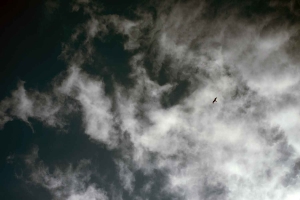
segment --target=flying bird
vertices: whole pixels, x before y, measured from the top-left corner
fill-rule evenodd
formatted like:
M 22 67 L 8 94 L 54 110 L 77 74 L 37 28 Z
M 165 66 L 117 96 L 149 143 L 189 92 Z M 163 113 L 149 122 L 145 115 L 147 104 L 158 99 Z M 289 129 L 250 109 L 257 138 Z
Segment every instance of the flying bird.
M 217 97 L 213 100 L 212 104 L 213 103 L 217 102 Z

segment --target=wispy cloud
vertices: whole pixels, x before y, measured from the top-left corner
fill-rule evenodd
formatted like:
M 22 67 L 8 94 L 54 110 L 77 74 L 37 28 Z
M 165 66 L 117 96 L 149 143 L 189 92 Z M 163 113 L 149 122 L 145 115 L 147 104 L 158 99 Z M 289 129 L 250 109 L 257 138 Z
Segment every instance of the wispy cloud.
M 61 102 L 55 100 L 55 97 L 46 93 L 40 93 L 36 91 L 29 92 L 25 90 L 24 86 L 24 82 L 20 81 L 18 85 L 18 89 L 12 92 L 11 97 L 8 97 L 2 100 L 0 104 L 1 110 L 1 116 L 0 127 L 3 128 L 4 124 L 8 121 L 12 120 L 14 118 L 18 118 L 22 120 L 30 125 L 29 118 L 33 117 L 38 119 L 42 121 L 47 125 L 52 126 L 56 126 L 60 127 L 63 126 L 63 121 L 61 121 L 56 117 L 59 111 L 61 106 Z
M 83 113 L 85 132 L 94 140 L 103 143 L 109 148 L 120 152 L 122 160 L 116 159 L 123 188 L 135 197 L 136 183 L 135 173 L 139 170 L 148 175 L 157 170 L 163 172 L 168 179 L 158 192 L 176 195 L 176 197 L 186 199 L 239 199 L 286 200 L 299 198 L 299 165 L 299 109 L 299 59 L 295 53 L 290 50 L 289 44 L 293 41 L 299 42 L 299 24 L 293 22 L 278 8 L 280 4 L 273 2 L 264 4 L 266 12 L 260 13 L 254 10 L 255 3 L 241 3 L 237 5 L 224 3 L 216 5 L 208 1 L 171 2 L 153 3 L 154 13 L 147 6 L 138 8 L 135 13 L 139 19 L 132 20 L 116 15 L 102 15 L 99 7 L 91 1 L 79 1 L 72 6 L 74 11 L 82 8 L 89 17 L 85 25 L 79 25 L 62 54 L 70 66 L 66 75 L 60 83 L 56 83 L 53 92 L 77 100 Z M 88 75 L 79 68 L 95 55 L 94 40 L 99 38 L 104 44 L 107 34 L 121 34 L 127 38 L 123 44 L 124 51 L 130 52 L 132 56 L 128 64 L 133 71 L 126 75 L 135 83 L 129 87 L 113 81 L 113 95 L 107 95 L 104 90 L 105 82 L 100 77 Z M 36 96 L 29 96 L 21 85 L 11 98 L 1 101 L 1 113 L 7 113 L 10 108 L 12 114 L 1 114 L 2 125 L 15 116 L 27 122 L 30 116 L 55 124 L 57 110 L 49 109 L 52 105 L 35 106 Z M 60 170 L 54 178 L 48 177 L 47 170 L 43 169 L 43 176 L 48 180 L 35 180 L 54 191 L 57 196 L 65 195 L 66 188 L 59 189 L 65 180 L 74 181 L 75 187 L 81 187 L 71 175 L 59 180 Z M 106 199 L 102 191 L 91 186 L 66 196 L 70 199 L 94 197 Z M 149 191 L 152 187 L 150 182 L 144 186 L 144 191 Z M 78 48 L 72 47 L 74 42 L 81 42 Z M 83 41 L 78 40 L 80 33 L 85 36 Z M 210 103 L 217 95 L 218 103 Z M 36 109 L 45 113 L 38 115 Z M 296 10 L 291 8 L 295 15 Z
M 89 183 L 91 176 L 91 171 L 89 168 L 90 162 L 87 160 L 83 160 L 75 167 L 72 165 L 70 165 L 61 169 L 61 167 L 55 167 L 54 171 L 50 172 L 49 168 L 39 159 L 38 154 L 38 147 L 34 147 L 30 155 L 29 153 L 25 158 L 25 162 L 30 172 L 30 179 L 33 184 L 39 184 L 49 190 L 55 199 L 82 200 L 80 199 L 102 200 L 106 200 L 108 199 L 105 192 L 93 184 Z

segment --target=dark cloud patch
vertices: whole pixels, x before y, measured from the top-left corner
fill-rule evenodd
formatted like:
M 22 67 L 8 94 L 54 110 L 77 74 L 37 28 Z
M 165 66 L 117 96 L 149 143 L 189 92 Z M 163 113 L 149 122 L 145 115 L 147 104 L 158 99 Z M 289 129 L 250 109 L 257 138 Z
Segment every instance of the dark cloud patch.
M 236 99 L 241 98 L 239 99 L 243 99 L 244 102 L 242 106 L 237 107 L 237 109 L 238 113 L 242 116 L 246 116 L 251 115 L 257 120 L 262 119 L 267 116 L 265 110 L 267 110 L 267 107 L 264 105 L 268 102 L 267 101 L 263 101 L 257 97 L 255 92 L 250 90 L 248 91 L 247 87 L 244 87 L 247 90 L 243 90 L 243 86 L 235 91 L 235 94 L 240 94 L 238 93 L 246 92 L 245 96 L 235 96 Z M 238 91 L 240 90 L 239 89 L 242 89 L 242 90 Z
M 272 36 L 273 35 L 279 34 L 283 28 L 287 29 L 289 28 L 291 24 L 288 21 L 284 16 L 277 16 L 279 17 L 274 17 L 274 18 L 269 20 L 268 23 L 263 26 L 260 32 L 260 38 L 262 39 L 266 39 L 266 40 Z
M 289 40 L 285 45 L 286 50 L 287 54 L 292 61 L 296 64 L 300 62 L 300 55 L 296 52 L 299 52 L 300 50 L 300 31 L 297 31 Z
M 261 137 L 264 138 L 269 145 L 274 145 L 279 142 L 282 141 L 286 141 L 286 137 L 285 136 L 284 131 L 280 130 L 279 127 L 272 127 L 274 128 L 268 129 L 260 128 L 258 131 Z
M 241 82 L 238 86 L 237 85 L 232 96 L 232 99 L 236 99 L 241 98 L 248 94 L 250 93 L 248 92 L 251 92 L 249 87 L 244 83 Z
M 228 189 L 225 184 L 219 183 L 212 184 L 211 181 L 205 180 L 204 181 L 204 185 L 200 193 L 200 196 L 202 196 L 204 200 L 226 200 L 227 198 Z
M 288 142 L 285 137 L 282 139 L 278 139 L 277 143 L 272 144 L 275 145 L 276 149 L 278 152 L 277 159 L 276 157 L 276 162 L 279 164 L 286 163 L 286 165 L 287 165 L 291 164 L 286 161 L 292 160 L 291 159 L 295 152 L 293 148 Z M 290 173 L 286 173 L 287 175 Z
M 181 199 L 175 194 L 171 194 L 164 190 L 164 187 L 167 183 L 167 179 L 165 171 L 155 170 L 149 174 L 146 174 L 142 171 L 139 170 L 135 172 L 135 191 L 134 191 L 137 196 L 139 196 L 144 199 L 144 198 L 148 198 L 150 200 L 160 199 L 164 200 L 175 199 Z
M 139 122 L 145 126 L 153 125 L 153 123 L 149 118 L 147 114 L 149 112 L 149 108 L 148 108 L 144 106 L 143 107 L 143 103 L 151 101 L 149 98 L 149 96 L 145 95 L 142 92 L 141 98 L 140 98 L 138 107 L 136 111 L 135 116 L 139 121 Z
M 300 162 L 299 157 L 298 160 L 297 158 L 293 164 L 292 163 L 291 170 L 283 177 L 282 181 L 284 186 L 285 185 L 287 187 L 296 185 L 298 181 L 300 173 Z
M 159 54 L 158 49 L 159 48 L 158 43 L 154 41 L 148 48 L 146 52 L 145 58 L 143 63 L 150 79 L 156 81 L 157 79 L 158 73 L 157 73 L 161 67 L 161 66 L 156 60 Z
M 177 104 L 186 97 L 189 93 L 189 88 L 191 84 L 188 80 L 182 80 L 184 81 L 179 81 L 176 86 L 174 86 L 172 90 L 170 92 L 166 92 L 162 95 L 161 99 L 161 103 L 163 107 L 168 108 L 173 106 Z
M 297 159 L 294 164 L 293 168 L 291 169 L 293 169 L 292 176 L 295 177 L 299 176 L 300 174 L 300 159 Z
M 160 85 L 164 85 L 168 83 L 172 80 L 172 73 L 170 73 L 172 70 L 171 66 L 172 62 L 172 61 L 171 57 L 167 56 L 166 56 L 164 60 L 161 65 L 162 65 L 161 69 L 159 71 L 157 81 L 159 84 Z
M 238 83 L 234 88 L 231 93 L 230 96 L 230 100 L 236 100 L 240 99 L 245 98 L 247 97 L 248 99 L 247 103 L 243 106 L 243 109 L 246 109 L 250 107 L 251 106 L 251 102 L 250 101 L 253 96 L 255 96 L 255 92 L 252 90 L 250 88 L 247 83 L 242 76 L 238 71 L 236 67 L 225 65 L 223 66 L 224 70 L 224 74 L 232 79 L 236 80 Z

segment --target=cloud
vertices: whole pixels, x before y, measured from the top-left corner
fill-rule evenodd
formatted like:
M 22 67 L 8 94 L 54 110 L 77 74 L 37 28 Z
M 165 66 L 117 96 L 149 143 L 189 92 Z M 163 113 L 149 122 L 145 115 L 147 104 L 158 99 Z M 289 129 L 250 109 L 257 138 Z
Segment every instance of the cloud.
M 137 184 L 136 172 L 141 171 L 146 175 L 152 175 L 157 171 L 163 173 L 167 179 L 157 193 L 161 197 L 166 194 L 185 199 L 240 199 L 287 200 L 298 197 L 297 189 L 300 183 L 297 170 L 300 148 L 298 144 L 299 132 L 299 104 L 297 100 L 300 95 L 298 86 L 299 80 L 299 58 L 288 47 L 292 40 L 298 42 L 299 24 L 291 22 L 280 10 L 270 11 L 268 3 L 264 4 L 266 12 L 260 13 L 254 9 L 255 3 L 226 4 L 222 3 L 215 5 L 208 1 L 173 2 L 153 3 L 155 14 L 149 10 L 147 6 L 138 8 L 136 13 L 140 18 L 136 20 L 128 19 L 124 16 L 100 14 L 102 7 L 98 7 L 90 1 L 79 1 L 73 5 L 73 10 L 78 11 L 81 7 L 85 14 L 89 16 L 86 23 L 79 25 L 62 54 L 70 66 L 66 76 L 62 76 L 62 82 L 56 83 L 52 93 L 75 99 L 78 103 L 83 114 L 85 132 L 94 140 L 106 145 L 111 150 L 117 151 L 122 155 L 115 159 L 123 189 L 136 198 Z M 130 52 L 129 64 L 132 73 L 123 75 L 133 80 L 134 85 L 126 86 L 114 81 L 112 95 L 106 95 L 104 88 L 107 83 L 102 80 L 100 75 L 89 75 L 81 69 L 82 65 L 95 55 L 94 41 L 98 39 L 105 43 L 105 37 L 111 34 L 119 34 L 127 37 L 123 42 L 124 51 Z M 48 188 L 59 198 L 64 197 L 71 199 L 92 198 L 106 198 L 105 193 L 92 185 L 88 186 L 78 183 L 78 178 L 89 181 L 89 174 L 82 177 L 81 167 L 67 169 L 64 176 L 60 177 L 63 173 L 59 168 L 51 175 L 46 167 L 42 167 L 40 171 L 33 174 L 33 181 Z M 35 106 L 38 95 L 29 95 L 22 85 L 9 99 L 4 100 L 0 103 L 2 124 L 16 117 L 28 122 L 28 117 L 36 117 L 51 124 L 56 124 L 55 111 L 52 103 Z M 148 194 L 153 189 L 151 180 L 142 189 Z M 212 101 L 217 95 L 218 103 L 212 105 Z M 66 180 L 72 183 L 70 187 L 63 184 Z M 84 40 L 80 42 L 80 34 L 84 34 Z M 120 197 L 122 192 L 117 191 L 116 196 Z M 76 41 L 80 43 L 79 47 L 75 48 Z M 36 110 L 45 111 L 38 115 Z M 5 114 L 11 108 L 10 114 Z
M 128 101 L 120 98 L 119 105 L 123 130 L 129 132 L 134 146 L 134 160 L 138 166 L 148 170 L 152 168 L 167 169 L 169 173 L 169 183 L 166 187 L 174 192 L 178 192 L 188 199 L 235 199 L 248 198 L 248 193 L 259 199 L 284 199 L 293 189 L 286 189 L 283 183 L 283 178 L 288 173 L 299 154 L 294 151 L 297 145 L 292 145 L 292 132 L 297 135 L 298 129 L 291 130 L 286 128 L 295 126 L 292 119 L 299 118 L 298 112 L 291 110 L 299 107 L 297 103 L 290 104 L 290 118 L 271 101 L 285 96 L 298 82 L 298 70 L 293 63 L 289 63 L 284 45 L 298 30 L 298 25 L 272 25 L 273 21 L 268 16 L 258 23 L 235 16 L 228 18 L 222 19 L 222 15 L 211 21 L 202 16 L 203 5 L 192 8 L 195 3 L 184 4 L 179 3 L 171 9 L 167 18 L 160 17 L 164 22 L 162 27 L 153 39 L 157 42 L 150 51 L 151 68 L 154 72 L 154 79 L 150 80 L 144 73 L 138 76 L 135 88 L 128 91 L 130 97 Z M 199 69 L 198 73 L 188 75 L 194 79 L 189 80 L 194 89 L 180 101 L 165 111 L 158 102 L 160 86 L 156 83 L 159 72 L 164 67 L 163 60 L 168 56 L 172 63 L 165 67 L 170 68 L 168 76 L 183 76 L 183 71 L 193 67 Z M 272 138 L 267 138 L 259 133 L 260 128 L 264 128 L 270 135 L 275 137 L 274 126 L 278 126 L 284 131 L 279 134 L 285 135 L 276 141 L 269 143 Z M 216 95 L 221 99 L 217 106 L 212 107 L 210 103 Z M 143 72 L 143 62 L 133 65 L 136 71 Z M 228 68 L 232 71 L 237 71 L 236 76 L 228 75 Z M 190 48 L 190 43 L 198 43 L 199 47 Z M 173 78 L 174 82 L 169 84 L 176 85 L 180 79 Z M 149 157 L 149 153 L 156 153 L 154 160 Z M 235 97 L 235 93 L 240 93 L 239 98 Z M 269 116 L 274 116 L 271 123 Z M 267 26 L 278 29 L 274 31 Z M 138 91 L 143 97 L 136 95 Z M 281 119 L 289 119 L 286 123 Z M 142 60 L 149 55 L 140 57 Z M 201 80 L 204 84 L 197 85 Z M 144 99 L 141 105 L 137 103 Z M 136 115 L 142 111 L 143 115 Z M 280 116 L 274 115 L 276 111 Z M 297 187 L 292 184 L 290 188 Z M 202 73 L 206 73 L 205 78 Z
M 56 115 L 60 109 L 60 102 L 56 102 L 49 94 L 36 92 L 36 91 L 31 92 L 27 92 L 24 87 L 25 82 L 21 81 L 18 84 L 18 89 L 12 92 L 11 97 L 8 97 L 2 100 L 0 104 L 1 114 L 1 120 L 0 124 L 2 129 L 6 122 L 11 120 L 14 118 L 18 118 L 22 120 L 30 125 L 30 122 L 27 120 L 31 117 L 34 117 L 42 121 L 47 125 L 60 127 L 63 126 L 63 122 L 58 120 Z
M 123 187 L 124 189 L 130 191 L 128 192 L 132 193 L 134 185 L 134 183 L 135 179 L 133 173 L 129 168 L 129 166 L 125 163 L 121 161 L 116 161 L 116 164 L 117 162 L 119 168 L 119 172 L 120 180 L 122 181 Z
M 84 118 L 83 120 L 85 125 L 85 132 L 90 135 L 92 139 L 106 143 L 109 146 L 114 147 L 118 144 L 115 140 L 114 135 L 113 125 L 114 121 L 112 113 L 110 111 L 111 107 L 111 103 L 109 99 L 105 95 L 103 88 L 103 82 L 100 80 L 94 79 L 90 77 L 86 74 L 80 72 L 79 68 L 75 67 L 69 68 L 69 75 L 56 90 L 65 95 L 67 95 L 77 100 L 81 106 Z
M 72 164 L 64 168 L 60 167 L 55 167 L 54 171 L 50 172 L 49 168 L 39 159 L 38 154 L 38 147 L 33 147 L 31 154 L 29 154 L 25 157 L 25 161 L 30 172 L 30 179 L 34 184 L 38 184 L 49 190 L 55 199 L 82 200 L 80 199 L 103 200 L 107 200 L 106 192 L 96 187 L 96 185 L 89 183 L 91 178 L 91 172 L 89 168 L 90 162 L 91 161 L 85 160 L 80 161 L 78 165 L 75 168 Z
M 105 142 L 106 144 L 111 143 L 112 147 L 116 145 L 116 141 L 112 141 L 114 131 L 112 126 L 113 122 L 113 115 L 110 113 L 111 103 L 104 93 L 103 88 L 103 83 L 99 80 L 88 77 L 88 75 L 80 72 L 79 68 L 74 67 L 69 69 L 68 76 L 61 82 L 58 81 L 53 83 L 54 88 L 49 94 L 45 93 L 41 93 L 34 91 L 26 91 L 24 87 L 24 82 L 20 82 L 17 91 L 12 92 L 12 96 L 2 100 L 0 104 L 1 112 L 1 124 L 2 128 L 6 122 L 11 120 L 14 118 L 19 118 L 30 125 L 29 118 L 35 118 L 46 123 L 46 125 L 61 128 L 64 126 L 67 119 L 67 115 L 82 109 L 84 116 L 83 121 L 86 127 L 86 133 L 92 137 L 93 139 Z M 78 103 L 71 102 L 68 98 L 78 101 Z
M 83 200 L 87 199 L 96 200 L 106 200 L 108 199 L 103 192 L 98 190 L 91 186 L 89 186 L 85 192 L 80 194 L 75 194 L 67 198 L 69 200 Z

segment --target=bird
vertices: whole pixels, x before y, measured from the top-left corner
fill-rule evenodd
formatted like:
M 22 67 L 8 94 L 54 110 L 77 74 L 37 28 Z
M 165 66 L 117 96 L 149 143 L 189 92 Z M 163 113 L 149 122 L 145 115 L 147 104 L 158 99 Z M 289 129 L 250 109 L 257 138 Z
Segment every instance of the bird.
M 213 103 L 217 102 L 217 97 L 213 100 L 212 104 Z

